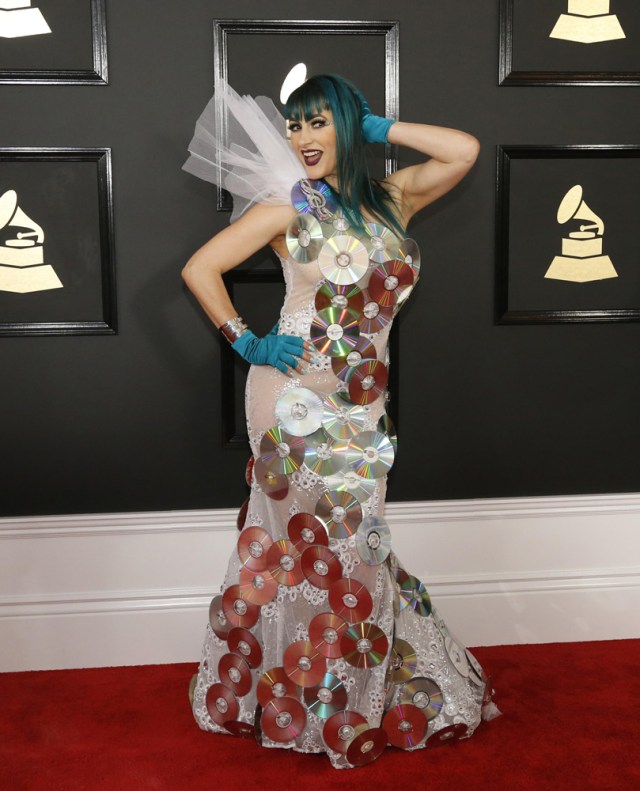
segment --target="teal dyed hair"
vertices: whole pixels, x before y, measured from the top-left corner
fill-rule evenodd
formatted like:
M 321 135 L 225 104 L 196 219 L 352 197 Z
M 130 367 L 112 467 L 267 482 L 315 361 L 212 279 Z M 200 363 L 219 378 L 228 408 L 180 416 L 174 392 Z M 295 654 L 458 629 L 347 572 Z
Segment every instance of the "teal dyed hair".
M 382 223 L 404 237 L 405 233 L 394 212 L 395 204 L 387 191 L 378 181 L 370 178 L 367 162 L 365 144 L 361 131 L 361 106 L 352 83 L 338 75 L 322 74 L 310 78 L 290 95 L 285 107 L 286 118 L 293 121 L 310 120 L 319 113 L 329 109 L 332 113 L 336 132 L 338 193 L 336 197 L 346 217 L 357 227 L 362 229 L 365 221 L 362 215 L 362 209 Z

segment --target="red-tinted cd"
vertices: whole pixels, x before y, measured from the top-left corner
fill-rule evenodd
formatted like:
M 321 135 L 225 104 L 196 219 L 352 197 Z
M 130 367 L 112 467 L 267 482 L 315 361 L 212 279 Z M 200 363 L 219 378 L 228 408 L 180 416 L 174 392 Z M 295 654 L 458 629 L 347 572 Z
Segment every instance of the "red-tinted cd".
M 339 285 L 326 280 L 320 287 L 315 296 L 315 307 L 318 312 L 329 307 L 340 309 L 348 309 L 359 315 L 364 305 L 364 298 L 362 292 L 359 287 L 354 284 L 349 284 Z
M 379 627 L 371 623 L 360 622 L 351 625 L 344 633 L 341 638 L 340 645 L 341 651 L 346 661 L 354 667 L 366 669 L 380 665 L 386 656 L 389 646 L 387 637 Z
M 423 712 L 428 721 L 432 720 L 440 714 L 444 705 L 444 699 L 443 694 L 439 686 L 432 679 L 424 677 L 415 677 L 400 686 L 398 701 L 401 704 L 409 704 L 417 707 Z
M 435 748 L 445 746 L 459 740 L 465 736 L 468 730 L 468 726 L 463 723 L 459 723 L 441 729 L 432 734 L 426 741 L 426 748 Z
M 342 381 L 346 382 L 353 370 L 365 360 L 377 360 L 377 352 L 373 344 L 368 340 L 361 336 L 352 350 L 344 357 L 337 357 L 331 358 L 332 369 L 335 375 Z
M 242 738 L 255 738 L 255 730 L 252 724 L 236 720 L 223 722 L 223 727 L 230 733 L 235 736 Z
M 376 263 L 381 263 L 395 258 L 398 252 L 400 241 L 396 235 L 388 228 L 377 223 L 366 223 L 364 230 L 369 238 L 365 243 L 370 260 Z
M 264 673 L 260 678 L 257 685 L 257 699 L 261 706 L 265 706 L 268 701 L 274 698 L 281 698 L 286 696 L 293 697 L 297 697 L 299 690 L 297 686 L 289 677 L 286 673 L 283 667 L 274 667 Z
M 341 617 L 333 613 L 326 612 L 315 616 L 309 623 L 309 635 L 310 641 L 317 650 L 325 657 L 334 659 L 342 656 L 340 646 L 340 639 L 342 635 L 348 627 L 348 623 Z
M 267 555 L 268 568 L 272 576 L 278 583 L 289 587 L 299 584 L 305 578 L 300 563 L 300 553 L 292 542 L 287 539 L 282 539 L 273 543 Z
M 248 486 L 251 487 L 253 478 L 253 469 L 255 461 L 255 457 L 251 456 L 247 463 L 245 474 L 245 479 Z
M 327 490 L 320 498 L 316 504 L 315 514 L 322 520 L 331 538 L 338 539 L 348 538 L 356 532 L 362 519 L 362 509 L 357 499 L 347 491 Z
M 260 445 L 261 458 L 267 468 L 277 473 L 288 475 L 296 471 L 302 465 L 304 458 L 305 445 L 302 437 L 292 435 L 279 426 L 275 426 L 264 433 Z
M 251 668 L 256 668 L 262 663 L 262 650 L 259 642 L 255 636 L 249 631 L 242 627 L 235 627 L 229 631 L 228 640 L 228 645 L 230 651 L 243 657 Z
M 282 500 L 287 496 L 289 487 L 288 477 L 285 474 L 276 472 L 268 468 L 260 457 L 256 462 L 253 469 L 253 478 L 263 492 L 273 500 Z
M 274 599 L 277 593 L 278 587 L 278 583 L 267 569 L 256 572 L 244 567 L 240 569 L 239 582 L 242 598 L 247 601 L 259 606 L 266 604 Z
M 329 603 L 334 613 L 352 624 L 360 622 L 369 616 L 373 607 L 372 597 L 365 585 L 353 578 L 343 578 L 332 584 L 329 590 Z
M 285 651 L 283 662 L 285 671 L 291 680 L 296 684 L 303 687 L 315 686 L 320 682 L 326 671 L 326 658 L 315 648 L 311 642 L 302 640 L 291 643 Z
M 353 766 L 362 766 L 373 762 L 380 756 L 386 747 L 388 739 L 386 731 L 382 728 L 372 728 L 362 732 L 354 738 L 347 750 L 347 759 Z
M 399 583 L 399 591 L 401 604 L 401 608 L 408 607 L 412 609 L 419 615 L 425 617 L 431 613 L 431 604 L 430 597 L 423 583 L 415 577 L 408 575 L 406 579 Z
M 239 510 L 236 521 L 236 524 L 238 531 L 242 531 L 245 525 L 247 517 L 250 500 L 248 497 L 243 503 Z
M 415 651 L 411 644 L 401 638 L 396 638 L 393 643 L 392 648 L 389 665 L 391 682 L 395 684 L 400 684 L 409 681 L 414 675 L 417 669 L 417 656 Z M 231 644 L 229 641 L 229 645 L 232 651 Z
M 321 222 L 330 222 L 337 207 L 337 201 L 331 189 L 324 181 L 316 180 L 301 179 L 293 187 L 291 191 L 291 202 L 298 214 L 313 214 Z
M 239 559 L 246 568 L 256 572 L 267 569 L 267 553 L 273 542 L 272 538 L 266 530 L 256 526 L 251 526 L 244 529 L 241 533 L 237 543 L 237 548 Z
M 301 565 L 304 575 L 311 584 L 321 589 L 328 589 L 332 583 L 341 578 L 342 574 L 342 566 L 336 554 L 324 546 L 311 546 L 304 550 L 301 557 Z
M 310 341 L 320 353 L 332 357 L 344 357 L 355 347 L 360 335 L 360 330 L 358 320 L 358 314 L 348 309 L 326 308 L 317 313 L 311 323 L 310 330 Z
M 212 720 L 218 725 L 223 726 L 226 721 L 236 719 L 239 711 L 239 706 L 237 698 L 231 690 L 222 683 L 216 683 L 209 688 L 206 694 L 206 705 L 208 713 Z
M 251 690 L 252 680 L 251 672 L 248 662 L 242 657 L 233 653 L 228 653 L 221 657 L 218 664 L 218 676 L 223 684 L 228 687 L 239 697 L 246 695 Z
M 392 307 L 399 301 L 404 293 L 414 285 L 414 274 L 412 268 L 398 259 L 394 259 L 380 264 L 372 273 L 368 286 L 369 296 L 381 306 Z
M 291 517 L 288 524 L 288 534 L 290 539 L 301 554 L 308 546 L 317 545 L 328 546 L 328 537 L 326 529 L 323 522 L 317 517 L 309 513 L 301 512 Z
M 378 360 L 365 360 L 350 371 L 348 379 L 348 385 L 349 397 L 352 402 L 361 405 L 370 404 L 382 396 L 387 385 L 388 379 L 388 371 L 385 365 Z
M 426 738 L 428 723 L 424 713 L 418 708 L 410 704 L 404 704 L 395 707 L 387 712 L 382 721 L 382 726 L 387 734 L 389 743 L 401 749 L 408 749 L 418 746 Z
M 368 730 L 369 726 L 365 717 L 357 712 L 353 711 L 341 711 L 334 714 L 328 718 L 324 726 L 322 736 L 325 743 L 329 748 L 335 752 L 346 755 L 348 748 L 356 737 L 361 733 Z
M 371 335 L 380 331 L 390 323 L 393 317 L 393 308 L 380 305 L 367 294 L 365 298 L 365 304 L 363 308 L 360 320 L 360 332 L 367 335 Z
M 243 599 L 240 585 L 232 585 L 223 593 L 222 600 L 222 605 L 224 614 L 228 622 L 233 626 L 238 626 L 250 628 L 256 624 L 260 613 L 259 607 Z
M 223 599 L 222 595 L 218 595 L 211 600 L 209 611 L 209 622 L 213 631 L 218 638 L 225 641 L 232 626 L 227 619 L 224 613 L 223 606 Z
M 303 694 L 304 701 L 309 711 L 322 719 L 326 719 L 336 713 L 345 709 L 348 703 L 348 697 L 347 690 L 342 681 L 331 673 L 326 673 L 317 686 L 305 688 Z
M 286 697 L 272 699 L 264 706 L 261 718 L 261 724 L 263 732 L 272 741 L 280 743 L 287 743 L 299 737 L 306 724 L 306 712 L 303 705 L 297 699 Z

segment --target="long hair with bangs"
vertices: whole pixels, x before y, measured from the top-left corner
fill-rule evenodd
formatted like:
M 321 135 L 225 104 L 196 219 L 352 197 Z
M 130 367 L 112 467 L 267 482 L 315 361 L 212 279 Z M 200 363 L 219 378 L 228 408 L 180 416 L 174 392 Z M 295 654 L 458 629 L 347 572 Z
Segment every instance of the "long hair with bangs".
M 294 121 L 309 120 L 319 113 L 328 110 L 332 111 L 336 133 L 338 193 L 336 198 L 347 219 L 358 228 L 362 229 L 365 221 L 362 215 L 362 208 L 379 221 L 404 237 L 405 233 L 394 212 L 395 205 L 393 199 L 378 180 L 371 179 L 368 168 L 364 141 L 361 130 L 361 104 L 355 92 L 355 86 L 345 78 L 332 74 L 321 74 L 310 78 L 291 94 L 285 106 L 286 119 Z

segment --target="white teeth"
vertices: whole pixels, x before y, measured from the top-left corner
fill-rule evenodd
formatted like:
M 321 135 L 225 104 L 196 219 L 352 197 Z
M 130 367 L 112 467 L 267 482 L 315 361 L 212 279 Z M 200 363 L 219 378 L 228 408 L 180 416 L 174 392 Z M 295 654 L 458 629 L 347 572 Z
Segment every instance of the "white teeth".
M 321 152 L 317 151 L 304 151 L 302 155 L 308 158 L 317 156 Z

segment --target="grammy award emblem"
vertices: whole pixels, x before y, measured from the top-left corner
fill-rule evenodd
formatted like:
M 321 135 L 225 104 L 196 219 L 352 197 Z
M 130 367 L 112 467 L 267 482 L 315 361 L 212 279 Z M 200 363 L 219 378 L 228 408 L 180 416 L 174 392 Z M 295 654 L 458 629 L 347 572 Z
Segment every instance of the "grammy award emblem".
M 577 229 L 569 232 L 562 240 L 562 255 L 555 256 L 544 278 L 574 282 L 586 282 L 619 277 L 610 258 L 602 253 L 603 247 L 604 221 L 591 210 L 583 199 L 583 187 L 575 184 L 566 194 L 560 204 L 557 214 L 557 222 L 563 225 L 570 221 L 587 221 L 578 224 Z
M 610 13 L 610 0 L 568 0 L 568 14 L 561 14 L 549 37 L 586 44 L 622 39 L 626 37 L 617 16 Z
M 52 33 L 39 8 L 31 8 L 31 0 L 0 0 L 0 37 L 7 38 L 15 38 Z
M 18 205 L 16 190 L 9 190 L 0 196 L 0 291 L 19 293 L 28 293 L 64 287 L 51 265 L 44 263 L 44 230 L 26 215 Z

